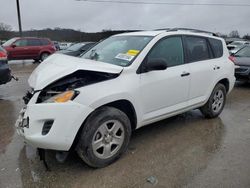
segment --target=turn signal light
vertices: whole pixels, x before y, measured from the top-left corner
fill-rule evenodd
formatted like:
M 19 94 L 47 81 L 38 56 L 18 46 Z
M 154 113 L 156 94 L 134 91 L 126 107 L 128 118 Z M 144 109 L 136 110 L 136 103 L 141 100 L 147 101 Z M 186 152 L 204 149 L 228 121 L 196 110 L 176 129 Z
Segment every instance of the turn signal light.
M 54 101 L 58 103 L 62 103 L 66 102 L 70 100 L 74 97 L 75 93 L 74 91 L 67 91 L 63 93 L 58 95 L 54 98 Z

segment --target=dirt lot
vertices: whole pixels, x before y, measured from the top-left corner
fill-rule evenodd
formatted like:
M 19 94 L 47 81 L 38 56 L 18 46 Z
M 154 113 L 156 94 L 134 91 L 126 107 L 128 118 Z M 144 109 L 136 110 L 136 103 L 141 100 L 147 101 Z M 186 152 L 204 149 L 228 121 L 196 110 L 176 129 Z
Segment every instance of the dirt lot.
M 140 129 L 134 132 L 127 152 L 121 159 L 111 166 L 101 169 L 92 169 L 87 166 L 78 158 L 76 154 L 71 154 L 65 163 L 59 163 L 55 160 L 54 153 L 50 151 L 47 155 L 48 164 L 52 172 L 47 172 L 43 164 L 36 155 L 36 149 L 24 145 L 22 141 L 17 135 L 14 128 L 14 124 L 20 109 L 23 105 L 22 97 L 28 88 L 27 80 L 30 72 L 37 66 L 31 63 L 27 64 L 20 63 L 12 65 L 13 73 L 21 79 L 17 82 L 13 81 L 5 85 L 0 86 L 0 107 L 1 111 L 0 118 L 0 187 L 83 187 L 89 188 L 94 187 L 200 187 L 250 187 L 250 84 L 237 83 L 233 91 L 228 97 L 227 103 L 223 112 L 219 118 L 210 120 L 204 119 L 200 112 L 196 110 L 156 123 Z M 146 181 L 150 177 L 156 182 L 150 183 Z

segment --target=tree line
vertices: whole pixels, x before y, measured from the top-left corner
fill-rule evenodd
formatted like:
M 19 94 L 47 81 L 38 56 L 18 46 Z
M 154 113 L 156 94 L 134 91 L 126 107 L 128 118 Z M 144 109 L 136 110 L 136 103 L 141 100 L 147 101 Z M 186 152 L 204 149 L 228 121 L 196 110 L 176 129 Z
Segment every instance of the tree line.
M 61 28 L 57 28 L 51 29 L 52 28 L 47 28 L 45 29 L 37 30 L 33 30 L 23 31 L 23 36 L 26 37 L 39 37 L 48 38 L 54 41 L 59 41 L 64 42 L 62 41 L 73 42 L 78 42 L 91 41 L 96 42 L 109 37 L 110 36 L 116 34 L 127 32 L 138 31 L 136 30 L 115 30 L 117 31 L 109 30 L 104 30 L 100 32 L 96 32 L 90 33 L 84 32 L 77 30 Z M 11 26 L 1 23 L 0 24 L 0 40 L 7 40 L 14 37 L 18 37 L 20 32 L 16 31 L 12 31 L 12 30 Z
M 92 32 L 94 33 L 83 32 L 79 30 L 60 28 L 59 29 L 58 27 L 53 29 L 49 28 L 38 30 L 34 30 L 34 29 L 26 31 L 23 31 L 23 36 L 32 37 L 41 37 L 48 38 L 54 41 L 59 41 L 64 42 L 62 41 L 73 42 L 78 42 L 91 41 L 95 42 L 107 38 L 112 35 L 126 32 L 139 31 L 137 30 L 104 30 L 100 32 Z M 7 40 L 14 37 L 18 37 L 19 36 L 19 32 L 15 31 L 13 31 L 11 26 L 7 24 L 1 23 L 0 24 L 0 40 Z M 240 38 L 239 32 L 237 30 L 233 30 L 227 35 L 218 33 L 220 36 L 226 38 L 231 37 L 236 38 Z M 244 39 L 250 40 L 250 35 L 247 34 L 242 37 Z

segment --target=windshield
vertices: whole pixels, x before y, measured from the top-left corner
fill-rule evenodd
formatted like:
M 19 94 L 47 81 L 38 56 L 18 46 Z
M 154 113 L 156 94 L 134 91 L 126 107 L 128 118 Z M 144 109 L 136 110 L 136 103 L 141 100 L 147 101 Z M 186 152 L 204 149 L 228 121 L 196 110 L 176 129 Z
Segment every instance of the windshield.
M 101 42 L 92 48 L 87 52 L 81 56 L 82 58 L 94 60 L 117 65 L 125 67 L 130 65 L 138 54 L 140 53 L 153 37 L 149 36 L 115 36 L 107 39 Z
M 14 42 L 18 39 L 17 38 L 13 38 L 5 42 L 2 46 L 9 46 Z
M 239 51 L 234 55 L 237 57 L 250 57 L 250 47 L 245 47 Z
M 81 47 L 85 45 L 84 43 L 78 43 L 76 44 L 75 44 L 67 48 L 67 50 L 72 51 L 78 51 Z

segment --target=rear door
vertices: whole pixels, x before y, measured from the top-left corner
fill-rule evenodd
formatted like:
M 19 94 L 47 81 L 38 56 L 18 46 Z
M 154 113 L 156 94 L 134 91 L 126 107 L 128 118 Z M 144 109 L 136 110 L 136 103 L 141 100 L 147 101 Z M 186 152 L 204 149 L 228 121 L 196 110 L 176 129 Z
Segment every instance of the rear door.
M 39 57 L 39 54 L 42 47 L 40 46 L 42 45 L 39 39 L 28 39 L 28 46 L 29 54 L 28 54 L 31 59 L 35 59 Z
M 187 61 L 189 65 L 190 75 L 190 82 L 189 101 L 189 105 L 191 106 L 204 102 L 210 94 L 214 84 L 217 77 L 216 70 L 217 72 L 218 67 L 216 67 L 218 60 L 213 58 L 213 53 L 210 45 L 208 39 L 204 37 L 194 36 L 185 36 L 184 38 L 185 50 L 187 58 Z

